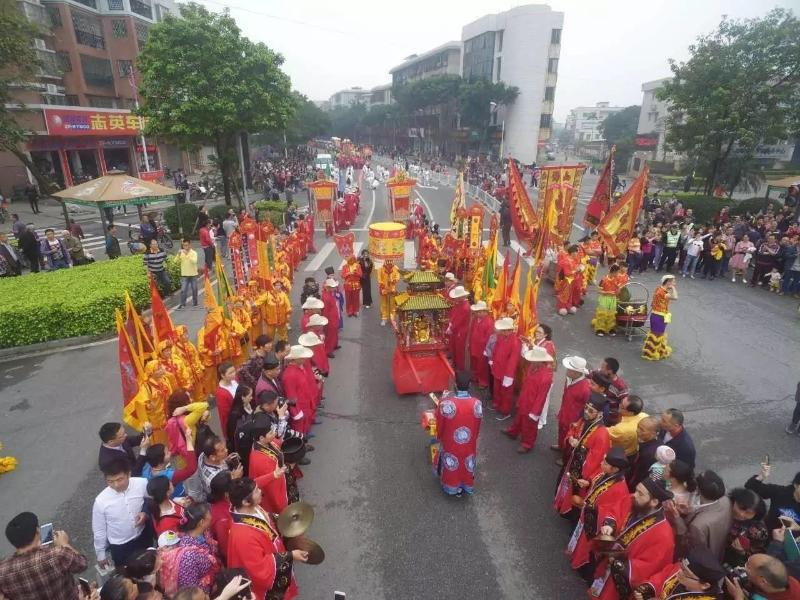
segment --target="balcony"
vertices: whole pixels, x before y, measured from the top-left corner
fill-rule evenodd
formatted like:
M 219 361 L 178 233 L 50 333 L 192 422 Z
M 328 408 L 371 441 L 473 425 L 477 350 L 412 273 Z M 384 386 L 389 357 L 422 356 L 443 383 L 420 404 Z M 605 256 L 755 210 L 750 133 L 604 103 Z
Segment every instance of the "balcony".
M 38 25 L 46 30 L 53 26 L 50 14 L 44 6 L 31 3 L 24 0 L 17 0 L 17 6 L 20 11 L 29 21 Z
M 553 114 L 554 105 L 554 101 L 544 100 L 541 107 L 541 113 Z
M 96 0 L 74 0 L 78 3 L 93 9 L 97 10 Z
M 545 85 L 548 86 L 555 86 L 557 82 L 557 73 L 547 73 L 546 78 Z
M 88 32 L 76 29 L 75 32 L 76 40 L 79 44 L 100 49 L 105 49 L 106 45 L 103 36 Z
M 62 75 L 62 72 L 55 53 L 51 51 L 37 49 L 36 52 L 39 63 L 38 68 L 38 73 L 40 77 L 56 78 L 60 79 Z
M 148 19 L 152 20 L 152 6 L 140 0 L 130 0 L 131 11 L 135 13 Z

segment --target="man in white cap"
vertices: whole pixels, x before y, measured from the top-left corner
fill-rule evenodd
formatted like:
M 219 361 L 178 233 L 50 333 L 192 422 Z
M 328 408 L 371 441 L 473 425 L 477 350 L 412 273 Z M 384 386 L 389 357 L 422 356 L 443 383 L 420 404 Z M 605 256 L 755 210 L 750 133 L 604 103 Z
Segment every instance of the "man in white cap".
M 450 292 L 456 287 L 458 283 L 455 275 L 451 272 L 447 272 L 444 277 L 444 292 L 446 297 L 450 298 Z
M 453 305 L 450 310 L 449 323 L 448 328 L 449 342 L 451 355 L 455 366 L 455 371 L 458 372 L 465 370 L 466 364 L 466 343 L 469 330 L 470 314 L 469 292 L 466 291 L 463 286 L 455 286 L 448 294 Z
M 286 365 L 281 376 L 284 392 L 290 404 L 291 427 L 304 434 L 308 434 L 312 423 L 312 415 L 316 392 L 311 386 L 303 364 L 313 356 L 313 351 L 301 345 L 293 345 L 285 359 Z
M 314 355 L 305 363 L 304 367 L 309 375 L 309 380 L 317 392 L 314 402 L 314 414 L 321 401 L 324 391 L 324 378 L 328 376 L 327 370 L 323 372 L 319 365 L 322 364 L 328 367 L 328 360 L 325 354 L 323 341 L 313 332 L 309 332 L 299 336 L 298 340 L 299 344 L 311 350 Z M 319 356 L 324 357 L 324 360 L 319 358 Z
M 553 378 L 553 370 L 550 368 L 554 358 L 542 347 L 535 346 L 523 353 L 523 357 L 529 364 L 517 402 L 517 411 L 513 424 L 502 432 L 514 441 L 521 436 L 521 442 L 517 449 L 518 453 L 522 454 L 530 452 L 534 447 L 538 432 L 538 427 Z
M 322 345 L 312 347 L 315 355 L 313 361 L 316 367 L 327 377 L 330 370 L 330 362 L 325 351 L 324 344 L 325 337 L 324 332 L 324 327 L 328 324 L 328 320 L 321 315 L 312 315 L 308 321 L 306 333 L 314 333 L 318 339 L 322 341 Z
M 514 378 L 521 352 L 521 341 L 516 331 L 513 319 L 505 317 L 498 320 L 495 324 L 497 338 L 490 359 L 491 370 L 494 381 L 494 387 L 492 397 L 492 408 L 498 412 L 496 419 L 501 421 L 510 418 L 512 407 Z
M 485 389 L 489 386 L 489 367 L 488 360 L 484 353 L 488 341 L 494 330 L 494 321 L 485 302 L 481 300 L 471 306 L 471 315 L 469 340 L 470 368 L 474 380 L 480 388 Z
M 558 424 L 558 434 L 557 443 L 551 446 L 551 449 L 564 453 L 568 450 L 566 446 L 566 438 L 570 425 L 578 420 L 591 394 L 590 383 L 586 376 L 588 372 L 586 359 L 578 356 L 567 356 L 561 361 L 566 370 L 566 376 L 560 409 L 557 416 Z M 563 464 L 563 458 L 558 461 Z
M 338 341 L 338 327 L 340 312 L 339 305 L 335 293 L 338 287 L 338 283 L 335 279 L 327 278 L 324 283 L 324 290 L 322 294 L 322 301 L 324 305 L 322 315 L 329 321 L 325 328 L 325 349 L 329 359 L 334 357 L 334 350 L 340 348 Z
M 324 309 L 324 303 L 316 297 L 310 296 L 304 302 L 301 307 L 303 311 L 300 324 L 301 331 L 304 332 L 308 331 L 308 323 L 312 316 L 313 315 L 320 315 L 322 310 Z

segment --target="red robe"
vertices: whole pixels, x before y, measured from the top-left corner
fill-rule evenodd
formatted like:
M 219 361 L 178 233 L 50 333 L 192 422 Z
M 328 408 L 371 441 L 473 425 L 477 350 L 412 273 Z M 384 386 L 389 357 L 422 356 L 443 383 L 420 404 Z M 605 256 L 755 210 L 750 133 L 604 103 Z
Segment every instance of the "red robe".
M 572 257 L 569 253 L 561 252 L 557 260 L 556 279 L 554 284 L 554 288 L 556 296 L 556 310 L 578 307 L 582 298 L 581 280 L 578 269 L 581 260 L 576 256 Z
M 663 509 L 659 508 L 653 513 L 642 518 L 633 513 L 629 515 L 625 527 L 617 537 L 619 542 L 626 550 L 623 573 L 627 576 L 631 591 L 673 562 L 675 543 L 675 536 L 671 526 L 664 516 Z M 608 576 L 608 560 L 602 560 L 597 567 L 595 573 L 594 594 L 590 588 L 589 597 L 604 600 L 627 600 L 627 598 L 621 598 L 614 584 L 612 577 Z
M 273 472 L 281 465 L 280 452 L 271 442 L 267 447 L 255 443 L 250 455 L 248 476 L 255 481 L 262 493 L 261 507 L 268 513 L 279 513 L 288 506 L 286 479 L 283 475 L 274 479 Z
M 519 360 L 521 348 L 521 341 L 516 332 L 506 335 L 498 335 L 492 354 L 491 372 L 494 378 L 493 405 L 498 412 L 504 415 L 510 414 L 512 407 L 513 392 L 514 386 L 502 387 L 504 377 L 514 378 Z
M 309 331 L 308 323 L 313 313 L 311 311 L 305 310 L 301 316 L 300 327 L 302 332 L 305 333 Z
M 566 445 L 566 438 L 569 427 L 579 419 L 585 406 L 589 399 L 591 394 L 591 390 L 589 381 L 585 376 L 570 384 L 566 380 L 565 382 L 561 405 L 557 416 L 558 424 L 558 443 L 565 452 L 571 450 Z
M 230 512 L 231 508 L 228 498 L 224 498 L 211 504 L 210 509 L 212 521 L 211 527 L 214 537 L 218 543 L 218 548 L 224 562 L 226 562 L 229 532 L 231 523 L 231 516 Z
M 578 495 L 585 498 L 590 488 L 579 488 L 575 480 L 579 478 L 591 482 L 595 476 L 600 473 L 600 464 L 611 447 L 610 437 L 607 429 L 602 423 L 602 417 L 591 423 L 586 423 L 582 418 L 574 423 L 567 435 L 579 439 L 578 447 L 572 448 L 569 459 L 565 464 L 553 504 L 560 514 L 566 514 L 573 508 L 572 495 Z
M 440 443 L 440 450 L 436 467 L 443 490 L 450 495 L 463 491 L 470 494 L 474 491 L 473 487 L 476 462 L 477 441 L 483 414 L 481 401 L 471 396 L 466 392 L 459 392 L 455 395 L 443 397 L 437 408 L 436 414 L 437 436 Z
M 450 309 L 449 334 L 450 351 L 454 362 L 456 372 L 463 371 L 466 366 L 466 343 L 470 322 L 470 304 L 468 298 L 463 298 Z
M 312 364 L 324 375 L 329 375 L 330 364 L 324 344 L 319 344 L 310 348 L 315 355 L 310 359 Z
M 480 387 L 487 387 L 489 383 L 489 370 L 488 359 L 484 354 L 485 349 L 489 338 L 494 331 L 494 321 L 489 314 L 485 314 L 480 317 L 472 320 L 469 340 L 470 362 L 473 379 L 477 382 Z
M 677 578 L 682 570 L 682 563 L 671 563 L 651 576 L 644 582 L 638 585 L 635 591 L 639 591 L 643 593 L 650 593 L 644 597 L 662 598 L 671 598 L 673 593 L 687 592 L 679 582 Z
M 227 554 L 229 568 L 243 568 L 252 582 L 251 589 L 256 598 L 264 598 L 269 590 L 285 590 L 283 600 L 292 600 L 297 597 L 298 591 L 292 571 L 292 563 L 291 552 L 287 551 L 272 517 L 259 510 L 257 515 L 241 514 L 232 509 Z
M 316 410 L 322 395 L 321 392 L 321 388 L 317 380 L 312 363 L 313 357 L 312 358 L 304 362 L 303 367 L 306 377 L 308 386 L 314 393 L 312 400 L 312 416 L 311 420 L 312 424 L 316 417 Z
M 332 354 L 338 344 L 339 306 L 336 298 L 330 288 L 326 288 L 322 295 L 322 300 L 325 306 L 322 311 L 322 315 L 328 319 L 328 323 L 324 326 L 325 336 L 325 349 L 328 354 Z
M 626 520 L 631 508 L 631 497 L 623 473 L 607 475 L 601 473 L 593 480 L 592 485 L 586 497 L 579 522 L 567 547 L 567 553 L 571 555 L 571 565 L 574 569 L 578 569 L 590 561 L 592 548 L 592 539 L 599 534 L 600 528 L 605 525 L 613 526 L 614 534 L 619 532 Z
M 517 411 L 513 423 L 506 431 L 514 437 L 521 435 L 521 445 L 527 449 L 533 448 L 537 437 L 539 421 L 534 421 L 529 415 L 541 416 L 553 379 L 553 372 L 548 363 L 538 363 L 543 365 L 529 370 L 524 380 L 517 402 Z
M 289 408 L 292 421 L 292 428 L 304 434 L 308 433 L 313 420 L 313 409 L 316 392 L 308 384 L 308 378 L 303 366 L 293 363 L 286 366 L 281 375 L 281 379 L 286 397 L 288 400 L 293 400 L 297 403 Z

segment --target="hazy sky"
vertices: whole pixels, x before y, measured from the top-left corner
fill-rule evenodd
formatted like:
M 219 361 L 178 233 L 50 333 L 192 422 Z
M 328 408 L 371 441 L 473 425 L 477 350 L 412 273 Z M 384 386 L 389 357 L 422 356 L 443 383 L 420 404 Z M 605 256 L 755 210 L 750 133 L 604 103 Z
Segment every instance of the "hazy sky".
M 198 0 L 216 12 L 227 6 L 246 36 L 265 43 L 285 57 L 284 69 L 291 77 L 293 87 L 314 100 L 326 99 L 338 90 L 354 86 L 369 88 L 392 81 L 388 71 L 410 54 L 423 52 L 448 41 L 460 39 L 462 26 L 483 15 L 502 11 L 526 3 L 497 0 L 335 0 L 327 2 L 307 0 Z M 723 15 L 738 18 L 761 16 L 776 6 L 797 7 L 799 1 L 725 0 L 555 0 L 546 3 L 565 14 L 555 107 L 556 120 L 562 123 L 571 108 L 608 100 L 613 105 L 641 104 L 641 83 L 670 75 L 667 59 L 687 59 L 689 46 L 698 35 L 713 31 Z

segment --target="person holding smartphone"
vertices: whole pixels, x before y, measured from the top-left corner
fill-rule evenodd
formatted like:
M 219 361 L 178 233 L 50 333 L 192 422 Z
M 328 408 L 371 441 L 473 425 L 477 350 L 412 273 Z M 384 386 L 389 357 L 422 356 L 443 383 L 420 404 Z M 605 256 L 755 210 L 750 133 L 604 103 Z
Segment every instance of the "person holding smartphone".
M 87 557 L 70 546 L 68 536 L 64 531 L 56 530 L 52 532 L 52 543 L 42 545 L 42 535 L 37 515 L 30 512 L 22 512 L 11 519 L 5 529 L 6 538 L 16 550 L 14 554 L 0 562 L 0 597 L 18 600 L 38 600 L 45 598 L 56 600 L 79 600 L 78 588 L 73 577 L 87 568 Z
M 782 516 L 794 522 L 792 529 L 796 531 L 800 530 L 800 472 L 796 473 L 789 485 L 782 485 L 766 483 L 771 471 L 768 458 L 761 465 L 761 472 L 753 476 L 745 483 L 745 487 L 754 491 L 763 499 L 771 501 L 765 520 L 766 526 L 771 530 L 780 528 L 785 525 L 780 521 Z

